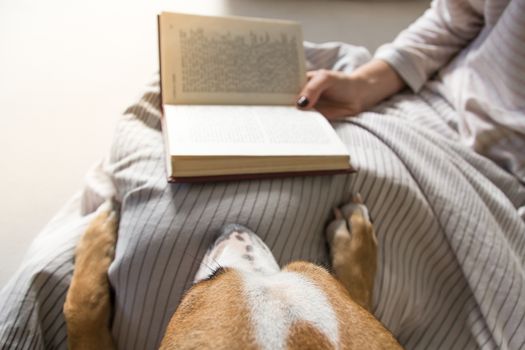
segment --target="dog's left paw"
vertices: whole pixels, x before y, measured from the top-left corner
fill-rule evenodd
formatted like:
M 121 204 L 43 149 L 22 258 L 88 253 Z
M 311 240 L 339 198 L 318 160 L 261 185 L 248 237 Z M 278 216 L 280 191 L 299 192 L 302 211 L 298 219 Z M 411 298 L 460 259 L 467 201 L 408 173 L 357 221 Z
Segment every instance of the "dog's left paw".
M 368 210 L 359 194 L 354 194 L 351 201 L 340 208 L 334 208 L 334 219 L 329 224 L 325 232 L 332 256 L 339 250 L 346 250 L 353 243 L 359 243 L 370 244 L 377 247 L 377 241 Z
M 335 219 L 327 226 L 326 236 L 330 250 L 332 267 L 336 276 L 349 291 L 354 300 L 366 308 L 370 308 L 373 285 L 377 264 L 377 240 L 367 209 L 359 194 L 353 196 L 352 201 L 341 208 L 334 208 Z

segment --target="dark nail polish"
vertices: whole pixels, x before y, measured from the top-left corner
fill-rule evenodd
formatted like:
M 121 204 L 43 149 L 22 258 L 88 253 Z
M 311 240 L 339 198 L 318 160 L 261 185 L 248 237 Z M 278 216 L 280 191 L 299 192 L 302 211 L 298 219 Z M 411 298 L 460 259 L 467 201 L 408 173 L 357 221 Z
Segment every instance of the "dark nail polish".
M 307 97 L 303 96 L 302 96 L 297 100 L 296 104 L 300 107 L 306 107 L 309 103 L 309 101 Z

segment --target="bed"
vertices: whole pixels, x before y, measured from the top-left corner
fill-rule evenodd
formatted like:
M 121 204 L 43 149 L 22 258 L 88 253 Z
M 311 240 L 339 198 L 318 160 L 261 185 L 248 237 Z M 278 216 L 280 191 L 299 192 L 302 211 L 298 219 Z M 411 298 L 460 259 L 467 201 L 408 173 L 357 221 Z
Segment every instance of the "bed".
M 152 349 L 158 346 L 165 327 L 185 290 L 189 287 L 203 254 L 222 224 L 233 222 L 251 227 L 268 245 L 281 265 L 300 258 L 326 265 L 328 259 L 323 230 L 334 206 L 342 204 L 355 192 L 360 192 L 374 221 L 379 241 L 379 265 L 374 294 L 374 313 L 407 349 L 517 349 L 525 346 L 525 188 L 514 178 L 489 161 L 460 144 L 457 135 L 457 114 L 445 100 L 428 88 L 417 94 L 402 92 L 370 111 L 332 124 L 349 150 L 357 174 L 197 184 L 167 184 L 160 124 L 159 86 L 157 81 L 146 88 L 142 99 L 128 108 L 118 123 L 110 154 L 88 173 L 84 189 L 72 198 L 35 240 L 22 267 L 0 293 L 0 343 L 3 349 L 66 348 L 66 333 L 62 307 L 74 266 L 74 248 L 85 227 L 107 199 L 120 205 L 120 227 L 115 259 L 109 270 L 109 278 L 115 293 L 115 305 L 112 332 L 119 349 Z M 350 71 L 371 58 L 366 49 L 339 43 L 304 44 L 309 67 Z

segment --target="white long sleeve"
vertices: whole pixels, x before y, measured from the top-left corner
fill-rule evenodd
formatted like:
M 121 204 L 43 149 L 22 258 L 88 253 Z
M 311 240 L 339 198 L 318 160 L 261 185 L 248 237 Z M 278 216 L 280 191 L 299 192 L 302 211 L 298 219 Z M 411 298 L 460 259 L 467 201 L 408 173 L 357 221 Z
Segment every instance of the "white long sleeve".
M 391 44 L 384 45 L 378 49 L 375 56 L 385 60 L 395 67 L 398 72 L 414 91 L 418 91 L 432 74 L 445 65 L 449 60 L 469 43 L 481 30 L 483 23 L 483 15 L 478 2 L 474 4 L 466 0 L 446 0 L 432 2 L 431 7 L 415 22 L 408 28 L 400 33 Z

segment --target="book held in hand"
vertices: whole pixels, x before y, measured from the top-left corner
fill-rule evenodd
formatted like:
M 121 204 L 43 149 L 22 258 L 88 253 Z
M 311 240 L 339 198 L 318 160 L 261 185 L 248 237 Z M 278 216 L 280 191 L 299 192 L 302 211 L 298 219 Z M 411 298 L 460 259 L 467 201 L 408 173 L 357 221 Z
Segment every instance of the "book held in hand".
M 169 181 L 184 182 L 311 174 L 326 174 L 352 171 L 348 152 L 328 121 L 319 112 L 298 110 L 295 106 L 297 95 L 306 81 L 305 63 L 300 24 L 294 22 L 238 17 L 214 17 L 164 12 L 158 17 L 162 104 L 163 108 L 162 126 L 167 156 L 167 172 Z

